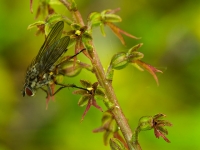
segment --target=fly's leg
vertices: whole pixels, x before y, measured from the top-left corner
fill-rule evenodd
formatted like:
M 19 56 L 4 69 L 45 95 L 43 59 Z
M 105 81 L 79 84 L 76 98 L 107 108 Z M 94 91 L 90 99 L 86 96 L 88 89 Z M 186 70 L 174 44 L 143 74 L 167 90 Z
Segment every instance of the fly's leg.
M 87 91 L 89 94 L 90 92 L 91 91 L 85 88 L 80 87 L 73 84 L 63 84 L 55 82 L 56 85 L 60 85 L 61 86 L 58 90 L 57 88 L 57 92 L 56 90 L 53 95 L 57 94 L 61 89 L 69 87 L 74 88 L 81 89 Z
M 46 97 L 47 99 L 53 96 L 54 94 L 53 95 L 54 90 L 54 86 L 53 88 L 54 85 L 52 86 L 48 84 L 47 87 L 47 89 L 44 89 L 42 86 L 41 89 L 48 95 Z
M 41 89 L 47 94 L 46 98 L 48 98 L 49 94 L 50 95 L 48 91 L 42 87 L 39 88 Z
M 85 50 L 87 50 L 85 48 L 83 49 L 77 53 L 72 56 L 71 56 L 67 58 L 57 65 L 56 64 L 56 68 L 61 65 L 67 62 L 75 57 L 81 53 Z

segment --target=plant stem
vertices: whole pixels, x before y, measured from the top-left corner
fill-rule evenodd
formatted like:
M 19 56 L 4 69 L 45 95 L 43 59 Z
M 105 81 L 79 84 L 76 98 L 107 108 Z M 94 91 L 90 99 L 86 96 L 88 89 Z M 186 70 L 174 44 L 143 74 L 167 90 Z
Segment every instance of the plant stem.
M 92 62 L 95 72 L 95 74 L 97 78 L 100 85 L 105 89 L 105 93 L 109 101 L 114 104 L 114 108 L 110 110 L 114 117 L 117 123 L 120 128 L 129 148 L 133 150 L 133 148 L 131 144 L 132 136 L 132 132 L 127 121 L 127 120 L 124 115 L 122 110 L 119 105 L 118 101 L 113 88 L 111 82 L 107 81 L 105 77 L 105 73 L 101 63 L 95 49 L 93 49 L 92 55 L 93 53 Z
M 94 69 L 94 72 L 99 83 L 105 90 L 105 93 L 109 101 L 114 104 L 114 108 L 109 111 L 113 114 L 113 115 L 117 123 L 120 128 L 130 150 L 134 150 L 134 149 L 131 143 L 132 139 L 132 132 L 126 119 L 121 108 L 120 107 L 111 82 L 106 79 L 104 70 L 102 66 L 101 62 L 97 53 L 95 49 L 92 41 L 90 41 L 90 45 L 94 48 L 90 51 L 88 51 L 90 55 L 92 64 Z M 62 2 L 73 15 L 76 21 L 83 26 L 84 26 L 84 23 L 80 13 L 77 9 L 75 10 L 71 10 L 70 7 L 70 3 L 65 0 L 60 0 L 60 2 Z M 110 109 L 109 107 L 108 109 Z

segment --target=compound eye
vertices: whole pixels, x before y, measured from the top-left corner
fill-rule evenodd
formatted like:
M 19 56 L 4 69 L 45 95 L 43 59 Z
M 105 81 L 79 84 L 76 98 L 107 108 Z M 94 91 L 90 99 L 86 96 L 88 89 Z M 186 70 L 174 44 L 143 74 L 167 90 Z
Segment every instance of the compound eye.
M 28 96 L 34 96 L 34 92 L 28 87 L 27 88 L 26 86 L 25 91 Z

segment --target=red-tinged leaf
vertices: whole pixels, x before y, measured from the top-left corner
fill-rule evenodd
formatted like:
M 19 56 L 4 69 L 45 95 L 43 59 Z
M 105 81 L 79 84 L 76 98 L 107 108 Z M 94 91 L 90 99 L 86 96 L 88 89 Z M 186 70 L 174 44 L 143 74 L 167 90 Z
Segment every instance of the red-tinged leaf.
M 96 82 L 92 84 L 92 88 L 93 88 L 95 92 L 95 94 L 99 83 L 97 82 Z
M 95 99 L 92 100 L 92 105 L 98 109 L 102 112 L 103 112 L 102 108 L 97 104 Z
M 50 88 L 48 90 L 48 94 L 46 100 L 46 109 L 48 109 L 48 104 L 50 100 L 50 99 L 54 100 L 54 94 L 52 97 L 50 93 L 52 93 L 53 94 L 55 90 L 55 84 L 51 84 L 48 88 Z
M 30 12 L 33 13 L 33 7 L 32 9 L 33 1 L 34 0 L 30 0 Z
M 111 10 L 107 10 L 106 14 L 112 14 L 116 13 L 122 9 L 119 8 L 118 8 Z
M 93 133 L 96 133 L 105 131 L 105 130 L 104 126 L 102 126 L 93 130 Z
M 138 150 L 142 150 L 142 149 L 139 143 L 137 141 L 134 146 L 135 149 Z
M 46 100 L 46 111 L 48 108 L 48 104 L 50 100 L 51 97 L 48 93 Z
M 54 96 L 50 96 L 50 95 L 49 93 L 46 99 L 46 111 L 48 108 L 48 104 L 50 100 L 50 99 L 54 100 Z
M 161 132 L 165 134 L 166 135 L 168 135 L 168 133 L 167 129 L 162 126 L 163 125 L 158 125 L 156 128 Z
M 41 33 L 44 34 L 45 32 L 45 25 L 39 25 L 37 26 L 38 30 L 36 33 L 36 37 L 37 36 Z
M 150 65 L 146 63 L 141 61 L 142 60 L 138 60 L 136 61 L 135 62 L 140 65 L 145 69 L 151 74 L 152 74 L 152 75 L 154 78 L 157 84 L 158 86 L 159 84 L 158 79 L 156 73 L 157 72 L 158 72 L 162 73 L 163 72 Z
M 154 133 L 156 137 L 157 138 L 162 137 L 166 142 L 170 143 L 169 139 L 167 138 L 166 137 L 161 131 L 155 128 L 154 129 Z
M 106 22 L 106 26 L 107 24 L 116 35 L 120 40 L 123 45 L 125 45 L 125 43 L 124 39 L 122 35 L 123 34 L 131 38 L 136 39 L 141 39 L 139 38 L 138 38 L 122 30 L 116 26 L 112 23 Z
M 154 119 L 164 119 L 162 118 L 166 117 L 166 115 L 161 113 L 154 115 Z
M 84 118 L 91 106 L 93 106 L 97 108 L 98 109 L 103 112 L 102 108 L 97 104 L 95 99 L 92 97 L 89 101 L 88 99 L 88 103 L 84 112 L 81 119 L 82 122 Z
M 51 15 L 55 13 L 54 9 L 48 4 L 47 7 L 49 16 L 50 15 Z
M 120 132 L 114 132 L 114 133 L 113 137 L 117 139 L 122 142 L 124 146 L 128 149 L 128 146 L 124 139 L 119 133 Z
M 82 122 L 83 121 L 85 116 L 90 108 L 92 104 L 92 102 L 93 101 L 89 100 L 85 110 L 82 116 L 81 121 Z
M 39 6 L 36 13 L 35 19 L 37 19 L 39 16 L 41 12 L 41 10 L 40 6 Z

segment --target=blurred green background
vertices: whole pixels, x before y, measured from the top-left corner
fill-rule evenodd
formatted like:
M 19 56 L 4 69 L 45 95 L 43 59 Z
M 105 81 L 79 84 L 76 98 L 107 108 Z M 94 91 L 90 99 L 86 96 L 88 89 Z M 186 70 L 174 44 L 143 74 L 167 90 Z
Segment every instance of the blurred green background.
M 144 43 L 140 50 L 145 56 L 143 60 L 163 71 L 163 74 L 158 74 L 160 86 L 157 86 L 153 78 L 147 71 L 141 72 L 132 66 L 129 66 L 123 70 L 115 71 L 113 85 L 122 108 L 129 122 L 132 129 L 134 130 L 140 117 L 147 115 L 153 115 L 157 113 L 163 113 L 167 115 L 167 119 L 173 123 L 173 127 L 168 128 L 170 144 L 166 143 L 163 139 L 156 139 L 152 131 L 142 132 L 140 135 L 140 144 L 144 150 L 149 150 L 153 149 L 158 150 L 186 150 L 191 149 L 195 150 L 200 149 L 199 139 L 200 133 L 200 88 L 199 84 L 200 80 L 200 72 L 199 68 L 200 60 L 200 0 L 166 0 L 162 1 L 158 0 L 100 0 L 76 0 L 79 8 L 85 20 L 90 12 L 95 11 L 101 11 L 109 8 L 114 9 L 120 7 L 121 11 L 118 13 L 123 19 L 122 23 L 116 25 L 130 33 L 143 39 L 136 40 L 125 37 L 126 46 L 123 46 L 110 30 L 106 28 L 107 37 L 102 37 L 99 29 L 95 29 L 93 33 L 95 44 L 104 67 L 107 68 L 111 57 L 117 52 L 126 51 L 135 44 Z M 110 146 L 104 146 L 102 138 L 103 134 L 95 134 L 91 131 L 100 126 L 102 113 L 98 110 L 92 107 L 81 124 L 80 119 L 85 108 L 80 108 L 77 104 L 79 96 L 71 94 L 74 89 L 65 89 L 56 95 L 55 101 L 50 101 L 48 110 L 45 109 L 45 93 L 39 89 L 35 97 L 22 97 L 21 92 L 23 86 L 26 69 L 29 64 L 38 51 L 44 40 L 43 35 L 35 36 L 36 29 L 27 30 L 27 26 L 35 21 L 34 19 L 38 1 L 33 2 L 34 14 L 31 14 L 29 8 L 29 1 L 25 0 L 17 1 L 12 1 L 0 0 L 0 97 L 0 150 L 61 150 L 65 149 L 70 150 L 108 150 Z M 80 79 L 95 81 L 94 75 L 89 72 L 83 70 L 76 78 L 66 78 L 65 83 L 74 83 L 78 85 Z M 61 13 L 69 16 L 68 11 L 62 6 L 57 6 L 54 8 Z M 82 54 L 79 58 L 85 62 L 85 57 Z M 105 110 L 103 103 L 99 102 L 103 109 Z M 68 54 L 72 54 L 73 50 L 70 49 Z

